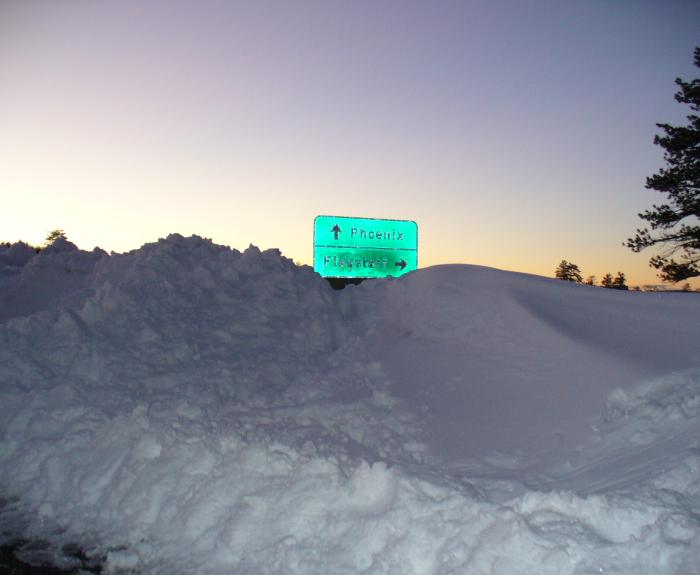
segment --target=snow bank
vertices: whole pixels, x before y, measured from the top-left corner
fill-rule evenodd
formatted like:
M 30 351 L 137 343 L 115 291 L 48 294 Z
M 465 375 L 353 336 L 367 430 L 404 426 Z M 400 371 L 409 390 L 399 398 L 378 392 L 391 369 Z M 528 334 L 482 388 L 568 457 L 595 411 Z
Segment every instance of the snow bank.
M 76 563 L 60 547 L 77 543 L 114 573 L 291 573 L 476 574 L 693 573 L 700 562 L 700 493 L 698 316 L 700 299 L 686 294 L 624 294 L 470 266 L 428 268 L 397 280 L 368 283 L 335 292 L 308 267 L 297 266 L 274 250 L 262 252 L 253 246 L 242 253 L 198 238 L 174 236 L 124 255 L 56 253 L 85 261 L 80 282 L 49 303 L 37 285 L 61 279 L 61 265 L 44 263 L 45 274 L 25 275 L 26 307 L 9 305 L 8 320 L 0 324 L 0 523 L 3 541 L 18 536 L 49 541 L 47 549 L 23 551 L 28 558 L 50 557 L 66 566 Z
M 20 241 L 9 245 L 0 244 L 0 277 L 12 275 L 19 272 L 24 265 L 32 258 L 36 255 L 36 249 L 25 242 Z
M 432 452 L 450 464 L 480 456 L 503 454 L 505 465 L 514 454 L 527 461 L 557 459 L 586 439 L 608 395 L 614 388 L 626 388 L 674 372 L 700 367 L 700 299 L 693 294 L 658 294 L 615 291 L 474 266 L 436 266 L 408 276 L 403 281 L 370 284 L 359 297 L 372 309 L 368 339 L 374 356 L 392 383 L 391 392 L 411 405 L 421 405 L 429 414 L 426 431 Z
M 8 248 L 0 248 L 0 322 L 15 317 L 26 316 L 44 310 L 57 308 L 85 297 L 86 283 L 95 265 L 107 253 L 96 248 L 93 252 L 80 251 L 72 242 L 59 238 L 37 254 L 34 249 L 22 242 L 15 243 Z

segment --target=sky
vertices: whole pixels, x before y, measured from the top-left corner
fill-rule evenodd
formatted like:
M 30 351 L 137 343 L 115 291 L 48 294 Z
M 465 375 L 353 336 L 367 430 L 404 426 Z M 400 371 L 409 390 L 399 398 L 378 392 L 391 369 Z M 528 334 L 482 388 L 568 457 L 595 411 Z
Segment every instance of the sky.
M 700 4 L 692 1 L 367 1 L 202 1 L 0 0 L 0 240 L 42 243 L 48 231 L 61 227 L 80 248 L 124 252 L 172 233 L 199 235 L 236 248 L 276 248 L 299 263 L 313 263 L 313 219 L 318 214 L 416 220 L 419 230 L 419 264 L 466 263 L 551 276 L 562 258 L 578 264 L 585 276 L 624 271 L 631 285 L 661 283 L 647 263 L 653 252 L 633 253 L 621 244 L 644 223 L 636 215 L 666 197 L 645 187 L 645 179 L 664 165 L 662 150 L 653 144 L 657 121 L 683 125 L 689 108 L 674 101 L 675 78 L 695 79 L 692 51 L 700 42 Z

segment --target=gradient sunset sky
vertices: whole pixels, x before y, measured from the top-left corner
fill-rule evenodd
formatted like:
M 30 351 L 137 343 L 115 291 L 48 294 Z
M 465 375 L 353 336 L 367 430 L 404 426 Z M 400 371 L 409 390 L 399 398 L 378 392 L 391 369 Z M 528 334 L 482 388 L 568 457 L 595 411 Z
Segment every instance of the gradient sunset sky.
M 652 144 L 657 122 L 684 124 L 689 108 L 674 101 L 675 78 L 693 79 L 700 73 L 692 64 L 692 51 L 700 42 L 700 1 L 379 1 L 198 1 L 0 0 L 0 240 L 42 243 L 47 231 L 61 227 L 80 248 L 124 252 L 172 233 L 197 234 L 242 250 L 251 242 L 263 249 L 275 247 L 298 262 L 312 263 L 313 217 L 323 214 L 416 220 L 420 230 L 420 267 L 443 263 L 469 263 L 551 276 L 561 258 L 577 263 L 585 275 L 625 272 L 631 284 L 661 283 L 647 263 L 652 253 L 634 254 L 621 244 L 643 223 L 636 214 L 666 197 L 644 187 L 645 179 L 663 165 L 662 150 Z

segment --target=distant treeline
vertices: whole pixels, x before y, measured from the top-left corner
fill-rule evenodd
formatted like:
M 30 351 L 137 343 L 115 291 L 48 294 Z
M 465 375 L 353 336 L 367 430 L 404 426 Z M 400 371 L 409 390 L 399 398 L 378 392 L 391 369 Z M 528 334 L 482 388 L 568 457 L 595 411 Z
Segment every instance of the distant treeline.
M 630 288 L 627 284 L 626 278 L 624 272 L 619 272 L 614 276 L 610 273 L 606 273 L 601 280 L 599 284 L 596 283 L 596 276 L 590 274 L 584 281 L 580 268 L 575 264 L 566 260 L 562 260 L 555 269 L 555 277 L 560 280 L 573 282 L 591 286 L 599 285 L 599 287 L 626 291 L 632 289 L 632 291 L 674 291 L 689 292 L 693 291 L 690 284 L 686 283 L 679 289 L 672 289 L 660 288 L 657 286 L 644 286 L 644 288 L 637 286 Z M 694 291 L 700 292 L 700 287 Z

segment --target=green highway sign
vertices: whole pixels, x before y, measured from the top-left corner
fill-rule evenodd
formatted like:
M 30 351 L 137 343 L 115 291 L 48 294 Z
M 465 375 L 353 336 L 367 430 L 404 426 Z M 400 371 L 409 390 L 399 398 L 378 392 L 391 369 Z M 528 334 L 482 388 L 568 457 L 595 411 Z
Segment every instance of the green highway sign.
M 337 216 L 317 216 L 314 221 L 314 270 L 324 277 L 359 278 L 373 278 L 396 277 L 417 269 L 418 230 L 416 222 L 404 220 L 386 220 Z

